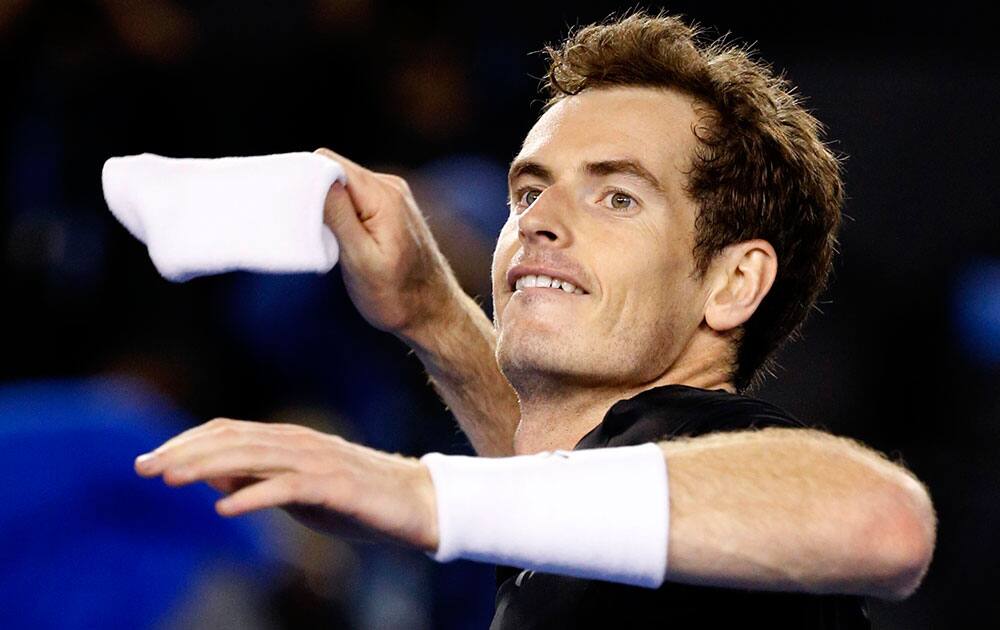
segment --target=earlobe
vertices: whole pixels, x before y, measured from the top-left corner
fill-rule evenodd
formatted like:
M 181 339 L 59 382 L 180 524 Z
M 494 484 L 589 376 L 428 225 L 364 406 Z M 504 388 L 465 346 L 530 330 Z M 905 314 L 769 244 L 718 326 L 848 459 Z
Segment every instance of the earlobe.
M 715 276 L 715 285 L 708 297 L 705 309 L 705 323 L 716 332 L 724 332 L 735 328 L 748 321 L 773 285 L 777 272 L 777 255 L 770 243 L 761 239 L 756 239 L 730 245 L 717 255 L 711 271 Z

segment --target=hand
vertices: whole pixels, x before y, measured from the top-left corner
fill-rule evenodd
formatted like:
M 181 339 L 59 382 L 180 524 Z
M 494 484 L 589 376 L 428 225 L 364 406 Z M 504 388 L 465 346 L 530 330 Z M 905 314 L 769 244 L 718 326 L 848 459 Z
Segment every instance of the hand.
M 271 507 L 281 507 L 306 525 L 328 533 L 396 542 L 427 551 L 435 551 L 439 543 L 434 488 L 428 469 L 416 460 L 371 449 L 301 426 L 216 419 L 177 435 L 150 453 L 136 459 L 135 470 L 143 477 L 161 476 L 169 486 L 182 486 L 202 480 L 228 496 L 215 503 L 219 515 L 233 516 Z
M 318 149 L 315 153 L 337 161 L 344 167 L 349 182 L 346 187 L 338 183 L 331 187 L 325 203 L 325 221 L 341 243 L 340 264 L 348 291 L 354 304 L 369 323 L 376 327 L 407 339 L 447 321 L 448 307 L 457 304 L 456 297 L 464 295 L 452 271 L 437 245 L 405 181 L 398 176 L 373 172 L 327 149 Z

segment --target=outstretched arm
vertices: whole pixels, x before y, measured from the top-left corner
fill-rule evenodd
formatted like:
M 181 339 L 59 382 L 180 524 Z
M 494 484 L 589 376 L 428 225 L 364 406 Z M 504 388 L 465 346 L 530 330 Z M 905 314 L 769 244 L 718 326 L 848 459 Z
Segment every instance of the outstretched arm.
M 667 579 L 681 582 L 739 586 L 756 589 L 856 593 L 894 599 L 906 597 L 918 586 L 928 566 L 934 548 L 936 519 L 926 488 L 907 471 L 859 443 L 813 430 L 772 428 L 759 431 L 733 432 L 659 443 L 668 465 L 670 489 L 670 534 Z
M 646 549 L 666 550 L 666 573 L 654 575 L 653 586 L 661 580 L 767 590 L 862 594 L 895 599 L 907 596 L 919 583 L 929 563 L 934 544 L 935 516 L 925 489 L 905 471 L 859 444 L 813 431 L 790 429 L 738 432 L 660 443 L 654 450 L 652 476 L 665 460 L 670 491 L 655 496 L 636 494 L 635 500 L 661 504 L 669 516 L 667 531 L 655 530 L 649 540 L 635 535 L 636 524 L 592 499 L 593 481 L 621 471 L 620 462 L 549 483 L 564 457 L 462 458 L 464 465 L 477 466 L 475 487 L 442 494 L 426 465 L 414 459 L 383 453 L 302 427 L 217 419 L 178 436 L 136 462 L 142 476 L 162 476 L 170 486 L 205 481 L 228 496 L 216 504 L 220 514 L 230 516 L 270 507 L 283 507 L 312 528 L 390 540 L 430 552 L 449 547 L 457 557 L 504 562 L 541 570 L 563 565 L 567 574 L 604 579 L 630 571 L 616 557 L 603 557 L 607 544 L 585 546 L 586 536 L 570 536 L 551 524 L 564 513 L 593 514 L 594 518 L 573 518 L 571 524 L 595 540 L 615 539 L 631 556 Z M 646 483 L 627 472 L 623 485 L 611 487 L 606 498 L 628 505 L 628 487 Z M 511 535 L 510 528 L 527 526 L 529 532 L 551 542 L 523 551 L 523 536 Z M 591 457 L 624 449 L 579 450 Z M 519 480 L 515 493 L 510 491 L 514 473 Z M 651 585 L 641 577 L 628 583 Z M 447 528 L 464 523 L 465 531 Z M 545 557 L 550 547 L 559 557 Z M 468 475 L 458 481 L 468 486 Z
M 348 186 L 335 185 L 327 196 L 325 221 L 341 243 L 340 267 L 352 301 L 371 325 L 394 334 L 412 348 L 423 363 L 433 384 L 479 455 L 500 456 L 513 454 L 513 436 L 520 416 L 516 395 L 497 367 L 495 359 L 495 333 L 491 322 L 473 299 L 464 293 L 439 249 L 405 181 L 399 177 L 370 171 L 325 148 L 316 152 L 339 162 L 347 172 Z

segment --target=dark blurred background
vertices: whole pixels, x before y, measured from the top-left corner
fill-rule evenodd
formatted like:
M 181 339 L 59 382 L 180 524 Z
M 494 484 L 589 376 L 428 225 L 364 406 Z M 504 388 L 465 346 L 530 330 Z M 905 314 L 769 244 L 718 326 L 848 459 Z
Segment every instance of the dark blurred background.
M 541 109 L 536 89 L 545 64 L 536 51 L 572 26 L 602 19 L 628 5 L 592 2 L 433 3 L 315 0 L 0 0 L 0 493 L 0 626 L 70 628 L 484 628 L 492 615 L 493 571 L 471 563 L 435 564 L 419 553 L 325 539 L 276 514 L 225 521 L 215 516 L 208 489 L 166 490 L 132 475 L 132 458 L 178 431 L 216 416 L 304 423 L 397 453 L 470 453 L 469 446 L 428 386 L 418 361 L 396 339 L 369 328 L 352 308 L 336 270 L 327 276 L 230 274 L 173 285 L 158 277 L 143 247 L 108 213 L 100 189 L 100 167 L 109 156 L 149 152 L 178 157 L 214 157 L 331 148 L 367 166 L 406 176 L 465 287 L 489 308 L 489 254 L 505 215 L 505 167 Z M 940 519 L 937 551 L 926 582 L 903 603 L 872 602 L 875 628 L 987 627 L 1000 610 L 993 591 L 1000 568 L 1000 231 L 997 224 L 998 68 L 994 26 L 985 9 L 958 1 L 942 6 L 675 2 L 665 7 L 750 44 L 798 85 L 838 152 L 846 155 L 847 217 L 834 283 L 801 340 L 784 349 L 780 371 L 759 393 L 803 418 L 872 445 L 907 464 L 930 488 Z

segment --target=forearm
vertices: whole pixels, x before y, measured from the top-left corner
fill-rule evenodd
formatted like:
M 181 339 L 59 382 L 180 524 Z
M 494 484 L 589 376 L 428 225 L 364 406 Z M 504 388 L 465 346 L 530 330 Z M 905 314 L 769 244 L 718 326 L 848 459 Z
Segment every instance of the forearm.
M 422 361 L 436 389 L 455 417 L 477 453 L 482 456 L 504 456 L 513 454 L 513 438 L 519 419 L 519 409 L 516 394 L 499 370 L 495 358 L 495 332 L 492 324 L 478 305 L 456 285 L 449 300 L 440 316 L 400 335 Z
M 924 488 L 904 470 L 859 444 L 815 431 L 771 429 L 761 431 L 730 433 L 660 443 L 669 471 L 670 518 L 667 580 L 773 590 L 855 593 L 893 598 L 903 597 L 916 588 L 926 570 L 934 544 L 934 513 Z
M 392 175 L 370 171 L 325 148 L 316 152 L 336 161 L 345 169 L 349 186 L 331 186 L 324 208 L 326 223 L 341 244 L 340 264 L 348 294 L 364 318 L 376 328 L 393 333 L 413 349 L 426 367 L 432 381 L 479 455 L 510 455 L 513 450 L 513 436 L 520 416 L 516 396 L 498 369 L 494 355 L 495 333 L 492 324 L 474 301 L 465 294 L 437 244 L 404 179 Z

